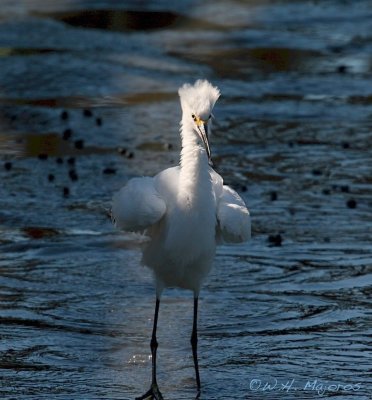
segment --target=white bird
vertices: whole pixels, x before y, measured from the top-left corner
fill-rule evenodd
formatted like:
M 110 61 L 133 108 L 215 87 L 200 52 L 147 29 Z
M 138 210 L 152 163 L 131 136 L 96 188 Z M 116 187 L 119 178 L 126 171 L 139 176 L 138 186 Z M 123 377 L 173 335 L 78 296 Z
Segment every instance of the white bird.
M 136 399 L 163 399 L 156 378 L 156 352 L 158 345 L 156 337 L 157 321 L 161 295 L 165 287 L 177 287 L 192 290 L 194 295 L 194 314 L 191 341 L 197 388 L 197 399 L 200 394 L 200 380 L 197 355 L 197 319 L 198 299 L 201 286 L 212 266 L 217 244 L 224 243 L 235 243 L 247 241 L 251 235 L 251 227 L 249 211 L 240 196 L 231 188 L 223 184 L 223 178 L 211 168 L 211 152 L 209 144 L 209 134 L 211 122 L 212 110 L 221 92 L 205 80 L 197 80 L 194 85 L 184 84 L 179 90 L 182 112 L 181 129 L 182 148 L 179 166 L 169 168 L 152 177 L 133 178 L 113 197 L 112 214 L 117 226 L 125 231 L 142 232 L 149 238 L 143 249 L 142 263 L 153 270 L 156 286 L 156 303 L 151 343 L 152 363 L 152 383 L 150 389 L 142 396 Z

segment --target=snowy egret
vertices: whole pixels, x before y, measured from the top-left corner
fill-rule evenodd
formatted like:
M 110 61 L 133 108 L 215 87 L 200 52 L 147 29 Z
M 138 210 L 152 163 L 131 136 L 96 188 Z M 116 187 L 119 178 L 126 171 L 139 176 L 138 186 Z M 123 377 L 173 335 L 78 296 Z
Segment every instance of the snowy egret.
M 194 309 L 191 341 L 198 397 L 201 389 L 197 353 L 197 323 L 198 299 L 201 285 L 211 268 L 217 244 L 224 243 L 236 243 L 248 240 L 251 234 L 250 215 L 244 202 L 236 192 L 224 184 L 222 177 L 211 168 L 211 152 L 209 144 L 209 138 L 212 110 L 221 93 L 206 80 L 197 80 L 194 85 L 184 84 L 179 90 L 182 111 L 181 130 L 182 149 L 179 166 L 169 168 L 152 177 L 133 178 L 113 197 L 112 214 L 117 226 L 125 231 L 142 232 L 150 239 L 144 244 L 142 263 L 152 269 L 156 284 L 156 302 L 151 343 L 152 365 L 152 382 L 149 390 L 139 398 L 163 399 L 162 395 L 158 387 L 156 376 L 156 353 L 158 345 L 156 333 L 160 300 L 163 289 L 167 287 L 178 287 L 192 290 L 194 295 Z

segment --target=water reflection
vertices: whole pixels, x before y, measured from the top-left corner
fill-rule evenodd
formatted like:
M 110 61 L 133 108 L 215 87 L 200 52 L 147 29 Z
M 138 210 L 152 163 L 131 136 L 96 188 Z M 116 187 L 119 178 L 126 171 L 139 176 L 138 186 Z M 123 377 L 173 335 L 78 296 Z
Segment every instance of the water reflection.
M 48 14 L 52 17 L 71 25 L 85 28 L 104 29 L 121 32 L 132 31 L 152 30 L 178 26 L 178 25 L 187 21 L 187 17 L 182 17 L 178 14 L 168 11 L 142 11 L 106 10 L 101 9 L 99 10 L 85 10 L 74 12 L 63 12 Z

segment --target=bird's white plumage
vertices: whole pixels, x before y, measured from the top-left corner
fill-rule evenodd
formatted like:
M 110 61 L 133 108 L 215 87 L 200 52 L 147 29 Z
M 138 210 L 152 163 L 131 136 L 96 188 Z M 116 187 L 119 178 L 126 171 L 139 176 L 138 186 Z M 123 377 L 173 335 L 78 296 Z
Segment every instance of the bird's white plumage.
M 181 122 L 181 130 L 182 146 L 180 166 L 166 169 L 152 178 L 147 177 L 131 179 L 113 198 L 112 214 L 119 228 L 130 231 L 143 231 L 151 239 L 144 244 L 142 262 L 154 271 L 158 297 L 164 287 L 175 286 L 193 290 L 196 296 L 204 279 L 210 270 L 215 254 L 217 242 L 238 243 L 249 239 L 251 230 L 249 213 L 243 200 L 234 190 L 223 184 L 223 179 L 209 165 L 207 153 L 194 117 L 201 118 L 197 121 L 206 125 L 215 103 L 220 95 L 219 90 L 206 81 L 198 81 L 193 85 L 183 85 L 179 90 L 183 114 Z
M 112 205 L 112 214 L 118 227 L 126 231 L 139 232 L 143 231 L 160 220 L 166 211 L 166 204 L 154 187 L 154 180 L 150 177 L 145 177 L 141 178 L 133 178 L 118 192 L 114 195 Z
M 220 241 L 227 243 L 237 243 L 244 242 L 250 239 L 251 235 L 251 225 L 249 212 L 240 196 L 232 189 L 228 186 L 224 185 L 222 194 L 219 200 L 217 212 L 217 217 L 219 225 L 218 234 Z

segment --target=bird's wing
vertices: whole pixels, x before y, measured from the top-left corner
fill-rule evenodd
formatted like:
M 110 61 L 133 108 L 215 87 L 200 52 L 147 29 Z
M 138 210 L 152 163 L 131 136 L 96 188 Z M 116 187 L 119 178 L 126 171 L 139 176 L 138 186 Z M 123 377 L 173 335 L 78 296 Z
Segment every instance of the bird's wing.
M 159 221 L 165 213 L 166 209 L 165 201 L 161 197 L 155 187 L 154 182 L 154 178 L 148 177 L 132 178 L 119 192 L 114 195 L 112 202 L 112 216 L 117 226 L 123 230 L 135 232 L 140 232 Z
M 249 211 L 241 197 L 232 189 L 228 186 L 224 185 L 222 187 L 222 192 L 220 196 L 217 200 L 217 217 L 218 223 L 217 234 L 218 240 L 227 243 L 237 243 L 249 240 L 251 236 L 251 224 Z

